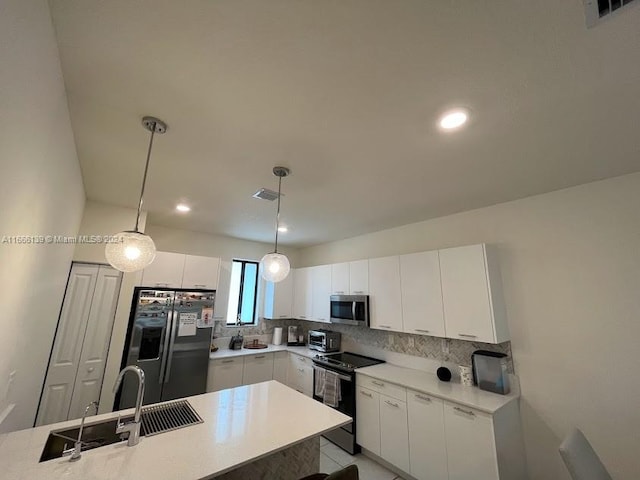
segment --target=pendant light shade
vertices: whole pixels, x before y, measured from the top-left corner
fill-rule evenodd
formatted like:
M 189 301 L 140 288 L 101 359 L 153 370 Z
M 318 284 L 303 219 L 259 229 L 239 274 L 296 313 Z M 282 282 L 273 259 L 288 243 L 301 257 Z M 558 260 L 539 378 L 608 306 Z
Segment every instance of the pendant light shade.
M 285 255 L 278 253 L 269 253 L 262 258 L 260 263 L 262 270 L 262 275 L 265 280 L 275 283 L 282 281 L 287 277 L 290 271 L 290 264 L 288 259 Z
M 281 193 L 281 188 L 282 178 L 289 175 L 289 169 L 276 166 L 273 170 L 274 175 L 279 178 L 277 204 L 277 209 L 275 231 L 275 239 L 274 252 L 266 254 L 260 261 L 260 268 L 262 277 L 267 281 L 275 283 L 282 281 L 287 277 L 290 271 L 290 263 L 287 257 L 277 251 L 278 245 L 279 221 Z
M 153 262 L 156 254 L 156 247 L 151 237 L 139 231 L 139 224 L 149 164 L 154 137 L 155 133 L 165 133 L 167 128 L 166 124 L 157 118 L 147 116 L 143 118 L 142 123 L 145 129 L 149 130 L 151 133 L 146 162 L 134 230 L 120 232 L 114 235 L 115 239 L 105 245 L 105 256 L 110 265 L 121 272 L 135 272 L 143 269 Z

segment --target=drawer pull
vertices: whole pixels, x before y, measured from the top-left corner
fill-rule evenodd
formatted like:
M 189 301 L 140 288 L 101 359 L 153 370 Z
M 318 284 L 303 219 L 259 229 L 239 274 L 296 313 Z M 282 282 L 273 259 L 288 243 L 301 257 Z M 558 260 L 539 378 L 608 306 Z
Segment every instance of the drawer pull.
M 417 332 L 425 333 L 429 333 L 430 331 L 431 330 L 421 329 L 413 329 Z
M 257 359 L 261 359 L 265 358 L 265 355 L 259 355 L 254 357 Z
M 378 325 L 382 328 L 390 329 L 392 327 L 388 325 Z
M 383 382 L 379 382 L 374 380 L 373 379 L 371 383 L 373 383 L 375 385 L 382 387 L 386 386 L 385 385 Z
M 415 396 L 416 398 L 430 403 L 432 400 L 431 398 L 423 395 L 417 394 L 415 394 Z
M 386 401 L 384 402 L 390 406 L 397 408 L 399 408 L 399 405 L 396 403 L 392 402 L 388 400 L 384 400 Z
M 477 335 L 473 335 L 469 334 L 460 333 L 458 334 L 460 337 L 471 338 L 477 338 Z
M 366 396 L 370 398 L 372 398 L 372 394 L 366 392 L 361 390 L 360 392 L 361 394 Z
M 232 359 L 228 360 L 222 360 L 222 363 L 232 363 L 235 361 Z
M 455 410 L 461 413 L 463 413 L 470 416 L 475 416 L 475 414 L 473 411 L 467 410 L 461 408 L 456 406 L 454 409 Z
M 302 368 L 298 368 L 298 371 L 304 373 L 305 370 Z

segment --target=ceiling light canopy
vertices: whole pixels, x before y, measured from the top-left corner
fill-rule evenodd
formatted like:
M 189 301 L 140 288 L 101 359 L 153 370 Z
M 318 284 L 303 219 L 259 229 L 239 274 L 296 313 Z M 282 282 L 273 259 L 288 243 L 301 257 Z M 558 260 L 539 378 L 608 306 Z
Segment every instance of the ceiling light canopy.
M 282 178 L 288 176 L 290 172 L 288 168 L 276 166 L 273 170 L 274 175 L 278 177 L 278 184 L 277 207 L 274 252 L 268 254 L 263 257 L 260 262 L 262 277 L 267 281 L 275 283 L 279 282 L 285 279 L 289 273 L 290 269 L 290 263 L 287 257 L 277 252 L 278 244 L 278 233 L 281 232 L 279 223 L 281 196 L 281 188 Z
M 105 251 L 105 256 L 110 265 L 121 272 L 132 272 L 141 270 L 153 262 L 156 254 L 156 247 L 151 237 L 139 231 L 139 224 L 146 182 L 154 137 L 155 133 L 164 134 L 168 126 L 158 118 L 146 116 L 142 120 L 143 127 L 151 132 L 137 213 L 136 221 L 134 230 L 121 232 L 114 235 L 114 240 L 106 244 Z
M 191 211 L 191 207 L 185 204 L 179 204 L 176 206 L 176 210 L 180 212 L 186 213 Z
M 458 108 L 444 113 L 441 117 L 439 121 L 439 126 L 444 130 L 448 131 L 457 129 L 461 127 L 466 124 L 469 118 L 469 114 L 468 110 L 462 108 Z

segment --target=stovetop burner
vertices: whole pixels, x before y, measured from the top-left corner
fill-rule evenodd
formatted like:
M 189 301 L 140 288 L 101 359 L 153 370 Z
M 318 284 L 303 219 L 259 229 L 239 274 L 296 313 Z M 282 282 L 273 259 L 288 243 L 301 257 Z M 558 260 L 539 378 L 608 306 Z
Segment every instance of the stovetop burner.
M 352 372 L 357 368 L 369 366 L 381 363 L 385 361 L 377 359 L 356 354 L 347 352 L 342 353 L 336 353 L 332 354 L 318 355 L 313 359 L 314 363 L 343 370 L 343 371 Z

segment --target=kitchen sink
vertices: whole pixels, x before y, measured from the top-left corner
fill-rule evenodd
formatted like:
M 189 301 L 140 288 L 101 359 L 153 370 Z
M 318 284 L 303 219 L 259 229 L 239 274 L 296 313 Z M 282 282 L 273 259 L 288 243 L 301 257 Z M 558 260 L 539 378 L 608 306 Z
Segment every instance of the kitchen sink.
M 204 422 L 187 400 L 176 400 L 158 404 L 146 406 L 141 409 L 141 421 L 140 436 L 151 436 L 176 430 Z M 130 433 L 116 434 L 117 417 L 105 421 L 85 424 L 83 431 L 81 452 L 127 440 Z M 62 457 L 64 450 L 73 448 L 79 432 L 80 424 L 67 429 L 51 431 L 48 437 L 39 462 L 43 462 Z M 135 417 L 131 415 L 120 419 L 125 423 L 129 423 Z
M 106 421 L 89 424 L 85 424 L 83 432 L 82 445 L 81 450 L 85 451 L 127 440 L 129 433 L 116 434 L 117 417 Z M 39 461 L 42 462 L 62 457 L 63 451 L 72 448 L 78 436 L 80 425 L 68 429 L 52 431 L 49 435 Z M 132 420 L 134 416 L 128 416 L 121 419 L 126 422 Z M 140 435 L 144 435 L 143 431 Z

